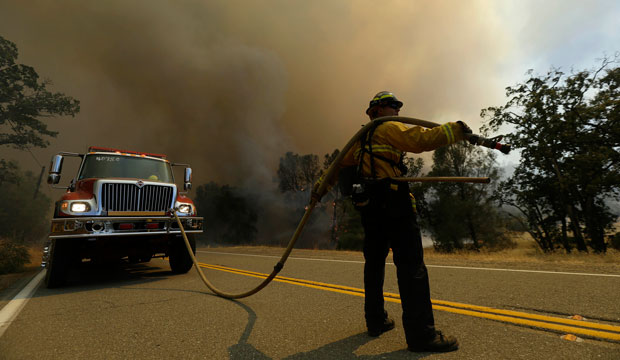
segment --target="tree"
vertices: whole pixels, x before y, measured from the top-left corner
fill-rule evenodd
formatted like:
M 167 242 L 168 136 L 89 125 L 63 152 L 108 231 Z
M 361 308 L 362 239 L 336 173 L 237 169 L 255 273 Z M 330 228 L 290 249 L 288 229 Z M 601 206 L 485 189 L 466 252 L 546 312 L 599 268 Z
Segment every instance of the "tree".
M 4 168 L 12 169 L 12 177 L 0 180 L 0 238 L 6 239 L 21 244 L 30 244 L 40 242 L 47 234 L 49 230 L 49 226 L 48 211 L 51 204 L 51 200 L 43 194 L 39 193 L 37 197 L 33 199 L 33 190 L 37 181 L 37 176 L 29 172 L 22 172 L 15 162 L 10 162 L 0 161 L 0 171 Z
M 516 148 L 521 150 L 521 161 L 514 174 L 505 184 L 502 201 L 517 208 L 524 215 L 529 231 L 544 251 L 552 251 L 560 245 L 569 253 L 573 245 L 580 251 L 587 251 L 588 245 L 597 252 L 606 252 L 605 234 L 617 217 L 606 204 L 606 200 L 620 198 L 620 70 L 617 55 L 614 60 L 604 59 L 599 67 L 593 70 L 585 70 L 567 75 L 558 69 L 552 69 L 544 75 L 536 76 L 530 69 L 526 82 L 505 89 L 508 101 L 505 105 L 483 109 L 480 115 L 487 119 L 485 131 L 496 131 L 504 125 L 514 130 L 506 139 Z
M 4 145 L 19 149 L 26 150 L 30 147 L 46 147 L 49 143 L 45 137 L 55 137 L 58 133 L 47 129 L 47 125 L 40 119 L 58 115 L 75 115 L 79 110 L 79 102 L 60 93 L 51 93 L 46 88 L 50 81 L 39 81 L 39 76 L 32 67 L 15 63 L 18 53 L 16 45 L 0 36 L 0 146 Z M 33 198 L 33 190 L 39 184 L 30 172 L 22 173 L 14 162 L 0 159 L 0 273 L 18 271 L 29 259 L 27 245 L 42 239 L 48 231 L 49 222 L 46 214 L 51 204 L 50 199 L 41 194 Z
M 281 192 L 306 192 L 311 189 L 315 181 L 319 178 L 321 170 L 319 165 L 318 156 L 313 154 L 301 155 L 290 152 L 287 152 L 280 160 L 279 166 L 277 172 L 279 182 L 278 186 Z
M 292 207 L 286 220 L 296 224 L 301 217 L 309 200 L 312 187 L 326 171 L 339 154 L 340 150 L 335 149 L 331 154 L 324 154 L 322 164 L 319 164 L 319 157 L 314 154 L 299 155 L 288 151 L 280 160 L 278 171 L 278 187 L 285 197 L 288 205 Z M 300 245 L 315 248 L 333 248 L 339 246 L 340 233 L 347 232 L 348 218 L 350 214 L 347 210 L 344 200 L 339 194 L 337 186 L 328 192 L 317 205 L 314 210 L 314 215 L 309 220 L 305 227 L 312 231 L 306 231 Z
M 429 183 L 427 186 L 425 206 L 422 212 L 427 226 L 431 233 L 436 248 L 443 251 L 449 251 L 465 248 L 465 241 L 470 242 L 473 249 L 479 250 L 483 247 L 490 248 L 499 248 L 510 246 L 511 242 L 504 234 L 502 217 L 495 202 L 494 194 L 496 183 L 500 176 L 500 171 L 495 160 L 495 154 L 488 150 L 476 147 L 466 143 L 460 143 L 436 149 L 433 155 L 434 164 L 428 176 L 485 177 L 491 178 L 491 184 L 447 183 Z
M 422 209 L 426 206 L 426 194 L 428 186 L 423 183 L 415 182 L 410 182 L 409 185 L 410 192 L 413 194 L 416 207 L 416 211 L 420 211 Z M 422 176 L 422 171 L 424 167 L 424 160 L 421 158 L 406 157 L 404 160 L 404 163 L 407 168 L 407 173 L 403 176 L 413 178 Z
M 39 81 L 39 77 L 33 67 L 16 63 L 18 52 L 16 45 L 0 36 L 0 145 L 6 145 L 23 150 L 31 146 L 38 147 L 45 147 L 50 143 L 44 137 L 55 137 L 58 133 L 47 129 L 47 125 L 40 119 L 54 116 L 65 115 L 73 116 L 80 111 L 79 101 L 60 93 L 49 92 L 46 87 L 52 83 L 48 80 Z

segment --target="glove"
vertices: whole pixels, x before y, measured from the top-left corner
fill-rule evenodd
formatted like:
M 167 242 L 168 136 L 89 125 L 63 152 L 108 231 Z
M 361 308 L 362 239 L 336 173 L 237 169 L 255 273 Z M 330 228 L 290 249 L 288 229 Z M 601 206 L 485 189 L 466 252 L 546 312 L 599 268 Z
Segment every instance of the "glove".
M 466 134 L 472 134 L 473 132 L 471 128 L 466 124 L 460 120 L 456 123 L 460 125 L 463 133 Z
M 459 120 L 458 122 L 457 120 L 457 124 L 459 124 L 464 135 L 464 140 L 468 141 L 471 145 L 476 145 L 478 141 L 478 137 L 477 135 L 473 135 L 473 131 L 472 130 L 468 125 L 463 122 Z

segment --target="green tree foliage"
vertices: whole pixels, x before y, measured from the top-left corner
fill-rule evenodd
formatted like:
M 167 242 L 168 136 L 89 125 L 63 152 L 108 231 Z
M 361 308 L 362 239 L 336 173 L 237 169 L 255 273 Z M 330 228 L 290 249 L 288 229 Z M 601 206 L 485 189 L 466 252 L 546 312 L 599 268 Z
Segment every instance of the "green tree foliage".
M 47 125 L 40 119 L 60 115 L 74 115 L 79 112 L 79 101 L 60 93 L 49 92 L 46 88 L 50 81 L 39 81 L 39 76 L 32 67 L 16 63 L 18 52 L 16 45 L 0 36 L 0 145 L 6 145 L 21 149 L 31 147 L 46 147 L 49 143 L 44 137 L 55 137 L 58 133 L 47 129 Z
M 59 93 L 52 93 L 46 89 L 51 81 L 40 81 L 37 73 L 32 67 L 16 63 L 18 52 L 16 45 L 0 36 L 0 146 L 8 146 L 25 150 L 31 147 L 46 147 L 49 143 L 46 137 L 55 137 L 58 133 L 49 130 L 42 119 L 61 115 L 74 115 L 79 112 L 79 101 Z M 0 159 L 0 273 L 18 271 L 29 259 L 25 244 L 38 242 L 48 233 L 49 221 L 47 212 L 52 202 L 47 197 L 40 193 L 35 196 L 35 189 L 38 180 L 30 172 L 22 173 L 15 163 Z
M 428 176 L 485 177 L 491 178 L 491 184 L 449 183 L 427 183 L 427 190 L 424 195 L 426 199 L 424 207 L 420 209 L 421 216 L 425 219 L 424 223 L 432 235 L 434 244 L 438 250 L 451 251 L 464 248 L 470 242 L 473 249 L 478 250 L 483 247 L 491 249 L 501 248 L 512 245 L 510 241 L 504 234 L 502 217 L 498 210 L 493 194 L 495 189 L 494 185 L 500 177 L 500 171 L 495 161 L 495 156 L 491 151 L 473 146 L 465 143 L 460 143 L 435 150 L 433 157 L 434 165 Z
M 277 172 L 279 182 L 278 186 L 281 192 L 288 193 L 308 192 L 319 177 L 321 173 L 318 156 L 313 154 L 301 155 L 290 152 L 287 152 L 280 160 L 279 166 Z
M 204 217 L 204 232 L 201 237 L 211 242 L 233 244 L 252 243 L 256 241 L 257 230 L 256 226 L 258 215 L 254 199 L 250 196 L 245 194 L 239 189 L 226 185 L 221 186 L 213 182 L 197 187 L 195 200 L 199 215 Z
M 0 181 L 0 237 L 21 244 L 28 244 L 39 243 L 47 234 L 49 230 L 49 212 L 51 201 L 48 197 L 39 192 L 35 198 L 34 193 L 39 178 L 30 172 L 22 172 L 14 162 L 0 161 L 0 172 L 4 173 L 5 169 L 11 169 L 11 177 L 1 176 Z
M 410 178 L 423 177 L 424 160 L 421 158 L 406 157 L 404 160 L 404 163 L 407 168 L 407 173 L 403 175 Z M 423 183 L 417 182 L 410 182 L 409 187 L 410 191 L 414 196 L 415 205 L 416 209 L 420 208 L 424 208 L 426 205 L 426 194 L 428 186 Z
M 506 89 L 508 101 L 505 105 L 482 110 L 481 115 L 487 119 L 486 130 L 496 131 L 501 127 L 509 127 L 513 131 L 506 139 L 521 151 L 521 161 L 514 174 L 503 186 L 502 202 L 515 207 L 523 214 L 528 231 L 546 253 L 562 246 L 568 253 L 575 245 L 579 251 L 587 251 L 587 245 L 597 252 L 606 252 L 605 234 L 619 214 L 613 214 L 605 203 L 607 199 L 620 197 L 620 70 L 617 56 L 614 62 L 605 58 L 596 70 L 585 70 L 567 75 L 557 69 L 552 69 L 544 75 L 536 76 L 531 70 L 526 81 Z
M 283 201 L 287 209 L 286 213 L 282 214 L 281 224 L 288 230 L 293 231 L 301 218 L 309 201 L 311 189 L 322 173 L 322 169 L 317 155 L 313 154 L 302 155 L 288 151 L 280 160 L 277 172 L 278 189 L 284 198 Z M 323 226 L 319 225 L 327 222 L 324 205 L 320 204 L 314 209 L 314 216 L 311 217 L 306 224 L 306 230 L 304 235 L 298 242 L 298 246 L 309 248 L 318 248 L 320 242 L 324 239 L 323 233 L 330 227 L 327 225 Z M 323 200 L 323 204 L 327 203 Z

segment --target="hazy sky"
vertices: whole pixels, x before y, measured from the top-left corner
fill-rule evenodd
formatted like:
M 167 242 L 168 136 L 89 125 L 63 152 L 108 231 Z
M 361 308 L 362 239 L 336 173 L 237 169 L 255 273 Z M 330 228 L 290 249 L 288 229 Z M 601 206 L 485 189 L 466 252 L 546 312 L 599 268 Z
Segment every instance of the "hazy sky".
M 64 0 L 36 1 L 0 0 L 0 35 L 18 45 L 20 63 L 33 66 L 41 76 L 54 82 L 51 88 L 81 100 L 81 112 L 74 118 L 50 118 L 49 127 L 60 132 L 47 149 L 33 149 L 33 153 L 44 166 L 56 151 L 82 152 L 94 145 L 169 154 L 171 161 L 192 163 L 196 185 L 210 180 L 237 185 L 271 183 L 279 158 L 287 151 L 322 155 L 344 145 L 367 119 L 364 112 L 371 97 L 380 90 L 392 90 L 405 104 L 400 114 L 440 122 L 463 120 L 476 130 L 481 125 L 480 109 L 505 103 L 504 88 L 523 80 L 528 68 L 544 74 L 552 65 L 567 70 L 593 67 L 603 55 L 620 51 L 620 1 L 435 1 L 297 0 L 107 1 Z M 38 169 L 35 159 L 4 147 L 0 157 L 20 159 L 24 168 Z

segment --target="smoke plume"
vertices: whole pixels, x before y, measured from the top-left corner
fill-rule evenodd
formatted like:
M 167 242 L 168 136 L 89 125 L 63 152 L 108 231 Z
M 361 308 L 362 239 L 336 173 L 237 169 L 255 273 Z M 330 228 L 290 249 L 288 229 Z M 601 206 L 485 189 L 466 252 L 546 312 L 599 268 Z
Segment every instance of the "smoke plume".
M 279 158 L 287 151 L 322 155 L 342 146 L 366 119 L 363 112 L 370 98 L 378 91 L 389 89 L 405 102 L 401 114 L 442 122 L 462 119 L 477 127 L 478 113 L 490 91 L 498 90 L 494 80 L 480 76 L 488 67 L 498 63 L 510 44 L 495 27 L 493 9 L 483 3 L 461 2 L 377 2 L 301 1 L 118 1 L 90 2 L 68 0 L 60 1 L 5 1 L 0 16 L 0 33 L 19 46 L 20 62 L 31 65 L 56 85 L 52 88 L 80 99 L 83 111 L 74 119 L 50 119 L 50 127 L 61 133 L 49 149 L 36 151 L 46 161 L 57 150 L 81 152 L 91 145 L 164 153 L 173 161 L 188 162 L 195 168 L 195 182 L 215 181 L 240 185 L 271 186 Z
M 0 16 L 0 34 L 17 44 L 20 53 L 19 62 L 33 66 L 42 77 L 53 80 L 53 89 L 81 100 L 81 111 L 75 119 L 49 119 L 49 127 L 61 133 L 48 149 L 34 149 L 35 155 L 45 162 L 57 151 L 83 152 L 91 145 L 168 154 L 170 160 L 193 165 L 195 186 L 212 181 L 261 192 L 263 205 L 271 202 L 278 159 L 288 151 L 321 156 L 343 146 L 367 119 L 364 112 L 370 98 L 380 90 L 392 90 L 405 104 L 400 114 L 439 122 L 463 120 L 476 130 L 479 111 L 503 95 L 504 82 L 484 76 L 488 69 L 502 63 L 512 45 L 500 29 L 492 6 L 483 2 L 368 1 L 298 0 L 250 1 L 241 0 L 179 1 L 83 1 L 79 0 L 37 1 L 2 0 Z M 276 204 L 263 210 L 262 229 L 299 206 L 294 204 Z M 18 154 L 24 162 L 33 160 Z M 65 168 L 65 181 L 71 171 Z

